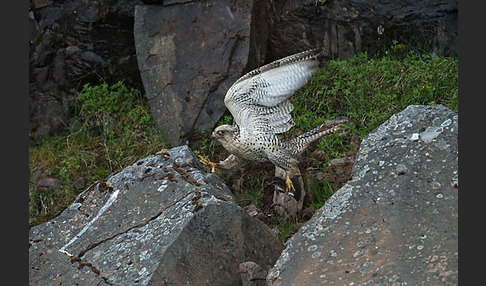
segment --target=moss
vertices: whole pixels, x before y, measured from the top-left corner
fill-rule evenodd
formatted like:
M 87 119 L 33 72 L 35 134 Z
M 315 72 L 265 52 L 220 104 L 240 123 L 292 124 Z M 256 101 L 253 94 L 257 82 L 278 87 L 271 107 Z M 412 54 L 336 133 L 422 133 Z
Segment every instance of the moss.
M 29 53 L 30 55 L 35 52 L 35 50 L 37 46 L 42 40 L 44 35 L 44 31 L 40 31 L 36 37 L 32 40 L 29 43 Z

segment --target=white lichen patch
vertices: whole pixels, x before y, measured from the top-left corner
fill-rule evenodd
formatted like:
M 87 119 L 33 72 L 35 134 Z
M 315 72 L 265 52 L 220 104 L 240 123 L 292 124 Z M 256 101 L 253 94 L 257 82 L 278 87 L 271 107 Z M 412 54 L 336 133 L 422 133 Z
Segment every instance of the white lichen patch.
M 166 187 L 167 189 L 168 184 L 168 180 L 165 179 L 161 181 L 160 185 L 157 189 L 158 192 L 162 192 L 165 191 Z
M 144 250 L 146 251 L 142 251 L 139 255 L 139 257 L 140 261 L 148 259 L 152 256 L 151 255 L 148 251 L 149 250 Z
M 430 143 L 440 135 L 440 134 L 445 130 L 441 127 L 428 126 L 426 130 L 421 133 L 420 136 L 421 140 L 425 143 Z
M 419 140 L 419 133 L 413 133 L 410 138 L 410 140 L 415 141 Z
M 151 259 L 155 254 L 159 255 L 166 250 L 181 231 L 193 215 L 191 201 L 193 194 L 189 193 L 157 216 L 147 220 L 146 224 L 130 229 L 123 233 L 104 243 L 103 247 L 98 251 L 98 247 L 86 253 L 84 258 L 88 261 L 93 261 L 93 265 L 97 260 L 97 256 L 102 262 L 98 262 L 102 265 L 103 271 L 110 272 L 116 271 L 118 275 L 112 278 L 114 284 L 134 280 L 138 280 L 140 284 L 146 285 L 157 267 L 157 263 L 153 263 Z M 131 261 L 131 263 L 115 263 L 115 261 Z M 103 255 L 98 253 L 102 251 Z
M 69 256 L 73 256 L 73 255 L 69 253 L 66 249 L 73 243 L 78 239 L 92 226 L 94 222 L 100 218 L 108 208 L 110 208 L 113 203 L 117 198 L 119 193 L 120 193 L 120 190 L 115 190 L 110 196 L 106 202 L 100 209 L 95 217 L 88 222 L 81 230 L 81 231 L 72 238 L 69 242 L 59 249 L 59 251 L 68 255 Z

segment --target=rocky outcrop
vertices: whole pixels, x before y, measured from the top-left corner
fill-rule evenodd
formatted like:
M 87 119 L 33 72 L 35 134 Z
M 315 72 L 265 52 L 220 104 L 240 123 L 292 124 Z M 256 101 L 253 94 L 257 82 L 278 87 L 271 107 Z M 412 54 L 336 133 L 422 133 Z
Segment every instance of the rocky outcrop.
M 367 51 L 372 54 L 377 51 L 394 50 L 400 52 L 412 48 L 441 55 L 457 55 L 458 31 L 457 21 L 458 1 L 388 1 L 339 1 L 293 0 L 285 1 L 241 0 L 236 1 L 148 0 L 124 0 L 104 1 L 90 0 L 42 1 L 30 0 L 29 15 L 29 125 L 31 138 L 39 138 L 61 131 L 74 114 L 76 89 L 86 82 L 97 84 L 101 79 L 110 82 L 121 80 L 135 88 L 145 88 L 157 126 L 173 145 L 187 144 L 187 139 L 197 138 L 201 131 L 210 131 L 226 110 L 223 103 L 223 97 L 230 85 L 245 72 L 260 65 L 309 48 L 323 47 L 325 58 L 348 58 L 359 52 Z M 139 5 L 136 19 L 134 23 L 135 5 Z
M 457 285 L 458 278 L 458 115 L 441 105 L 428 106 L 410 106 L 392 117 L 364 139 L 361 144 L 352 173 L 353 179 L 336 192 L 288 242 L 287 246 L 266 278 L 270 285 L 406 285 Z
M 210 131 L 225 112 L 224 96 L 231 85 L 250 67 L 255 67 L 263 61 L 264 57 L 267 33 L 265 13 L 266 5 L 265 1 L 233 0 L 211 1 L 204 4 L 198 1 L 172 1 L 161 6 L 141 5 L 136 7 L 134 33 L 139 67 L 147 96 L 157 126 L 173 145 L 186 144 L 188 138 L 199 135 L 201 131 Z
M 250 216 L 236 204 L 232 193 L 216 175 L 203 172 L 197 159 L 187 146 L 181 146 L 149 156 L 95 184 L 79 195 L 69 208 L 50 221 L 32 228 L 29 235 L 29 279 L 31 285 L 49 285 L 53 282 L 65 285 L 201 285 L 200 283 L 212 285 L 240 285 L 244 281 L 261 280 L 273 265 L 283 249 L 283 245 L 266 225 Z M 245 277 L 241 269 L 246 270 Z
M 31 138 L 37 138 L 51 135 L 62 130 L 72 117 L 76 99 L 75 94 L 78 87 L 87 82 L 96 84 L 103 80 L 116 82 L 122 80 L 130 86 L 142 88 L 140 76 L 137 65 L 133 34 L 133 15 L 134 5 L 143 3 L 137 0 L 99 1 L 95 0 L 87 1 L 75 0 L 57 1 L 47 0 L 43 1 L 29 0 L 29 39 L 30 43 L 29 62 L 29 125 Z
M 400 53 L 412 48 L 442 55 L 457 55 L 457 16 L 458 4 L 456 0 L 437 3 L 433 1 L 317 1 L 313 0 L 299 1 L 251 1 L 247 0 L 233 1 L 210 1 L 206 6 L 196 1 L 166 1 L 161 5 L 142 5 L 137 7 L 134 32 L 140 70 L 153 115 L 158 127 L 173 145 L 187 144 L 189 140 L 211 130 L 226 110 L 222 100 L 230 85 L 245 72 L 262 64 L 309 48 L 322 47 L 324 51 L 323 58 L 348 58 L 366 50 L 371 53 L 393 49 Z
M 360 52 L 366 51 L 371 54 L 392 50 L 401 53 L 411 48 L 446 56 L 458 54 L 458 0 L 451 0 L 438 2 L 433 0 L 399 1 L 382 0 L 376 1 L 364 1 L 346 0 L 340 1 L 291 0 L 287 1 L 275 1 L 274 11 L 271 17 L 270 32 L 267 54 L 267 60 L 271 61 L 302 50 L 306 47 L 323 47 L 326 56 L 333 58 L 346 59 Z

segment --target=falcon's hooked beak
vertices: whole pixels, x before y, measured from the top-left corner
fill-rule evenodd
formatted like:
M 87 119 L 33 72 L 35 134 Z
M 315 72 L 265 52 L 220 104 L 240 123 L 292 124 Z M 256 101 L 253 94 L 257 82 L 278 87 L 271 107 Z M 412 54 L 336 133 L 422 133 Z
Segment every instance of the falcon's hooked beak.
M 220 138 L 215 132 L 212 132 L 211 136 L 210 137 L 211 140 L 216 140 Z

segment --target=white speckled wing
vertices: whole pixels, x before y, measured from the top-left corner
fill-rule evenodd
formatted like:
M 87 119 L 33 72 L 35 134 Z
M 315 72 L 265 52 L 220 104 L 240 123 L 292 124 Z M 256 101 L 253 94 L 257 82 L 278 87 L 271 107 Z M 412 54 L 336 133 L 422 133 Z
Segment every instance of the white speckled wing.
M 236 124 L 247 132 L 252 134 L 265 132 L 276 134 L 284 132 L 290 129 L 294 124 L 290 114 L 293 109 L 292 104 L 287 100 L 292 94 L 306 84 L 312 75 L 318 68 L 316 57 L 321 50 L 315 49 L 295 54 L 273 62 L 252 71 L 244 75 L 233 84 L 228 91 L 225 97 L 225 104 L 231 113 Z

